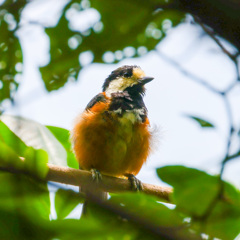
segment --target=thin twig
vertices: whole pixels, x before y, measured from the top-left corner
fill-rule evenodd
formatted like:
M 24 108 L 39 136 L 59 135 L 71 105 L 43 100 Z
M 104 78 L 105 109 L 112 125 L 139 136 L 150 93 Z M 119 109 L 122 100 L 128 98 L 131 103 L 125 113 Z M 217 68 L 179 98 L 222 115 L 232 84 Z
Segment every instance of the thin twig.
M 159 56 L 172 65 L 180 72 L 184 75 L 198 83 L 205 87 L 209 90 L 213 92 L 218 94 L 222 94 L 222 92 L 221 92 L 211 85 L 201 78 L 188 71 L 181 66 L 178 62 L 161 52 L 160 51 L 160 50 L 156 48 L 156 52 Z
M 240 150 L 234 154 L 227 157 L 226 161 L 235 159 L 239 157 L 240 157 Z
M 202 28 L 213 40 L 220 48 L 234 63 L 236 71 L 237 81 L 240 81 L 240 73 L 238 63 L 238 59 L 239 52 L 238 52 L 234 54 L 231 53 L 227 50 L 216 36 L 214 32 L 208 27 L 204 24 L 202 22 L 199 17 L 194 16 L 195 23 L 196 21 Z
M 224 97 L 225 109 L 226 109 L 229 123 L 229 131 L 227 143 L 227 147 L 225 156 L 223 161 L 222 162 L 220 173 L 220 178 L 222 178 L 223 173 L 226 162 L 230 160 L 229 158 L 229 154 L 231 142 L 234 131 L 234 129 L 233 118 L 230 104 L 227 98 L 227 96 Z
M 236 55 L 231 54 L 223 45 L 215 35 L 213 31 L 208 27 L 204 24 L 202 22 L 199 17 L 194 16 L 195 23 L 196 21 L 201 27 L 215 42 L 221 49 L 231 60 L 236 61 Z

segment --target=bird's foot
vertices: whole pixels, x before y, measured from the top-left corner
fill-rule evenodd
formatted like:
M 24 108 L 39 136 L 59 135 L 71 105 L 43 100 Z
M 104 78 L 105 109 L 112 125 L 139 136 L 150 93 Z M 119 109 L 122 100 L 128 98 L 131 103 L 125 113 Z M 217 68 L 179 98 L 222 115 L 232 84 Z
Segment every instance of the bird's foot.
M 91 171 L 93 181 L 97 183 L 102 180 L 102 175 L 98 170 L 93 168 L 93 169 L 90 170 L 90 173 Z
M 129 178 L 127 179 L 130 181 L 132 190 L 137 191 L 141 191 L 143 188 L 141 181 L 138 179 L 132 174 L 128 174 L 130 173 L 124 175 Z

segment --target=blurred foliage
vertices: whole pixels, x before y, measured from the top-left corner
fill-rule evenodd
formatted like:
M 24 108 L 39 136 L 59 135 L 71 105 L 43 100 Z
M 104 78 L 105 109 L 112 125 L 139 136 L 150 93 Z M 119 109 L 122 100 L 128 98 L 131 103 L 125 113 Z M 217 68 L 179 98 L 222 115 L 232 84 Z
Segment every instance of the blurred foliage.
M 1 55 L 0 62 L 0 102 L 6 99 L 12 99 L 13 95 L 17 89 L 19 84 L 19 78 L 21 77 L 22 65 L 22 52 L 20 44 L 18 39 L 16 36 L 17 27 L 19 23 L 20 19 L 20 14 L 22 7 L 24 7 L 27 1 L 18 1 L 14 2 L 14 1 L 9 0 L 4 2 L 0 9 L 0 28 L 1 32 L 0 37 L 0 57 Z
M 46 87 L 49 91 L 57 89 L 65 84 L 69 80 L 76 80 L 78 72 L 85 64 L 81 60 L 81 56 L 85 56 L 89 58 L 89 63 L 93 62 L 104 63 L 110 63 L 117 62 L 127 57 L 136 57 L 141 56 L 153 49 L 164 37 L 167 30 L 180 23 L 184 16 L 183 14 L 177 11 L 156 11 L 156 2 L 138 4 L 138 1 L 117 1 L 115 2 L 108 0 L 103 1 L 99 0 L 82 0 L 81 2 L 77 1 L 72 1 L 65 7 L 58 23 L 54 28 L 47 28 L 46 31 L 50 39 L 51 44 L 50 49 L 51 60 L 49 64 L 41 69 L 42 76 Z M 99 20 L 80 31 L 75 31 L 69 27 L 69 21 L 71 24 L 71 14 L 86 14 L 95 9 L 97 11 L 94 13 L 99 15 Z
M 33 147 L 37 149 L 42 149 L 46 151 L 48 155 L 48 163 L 55 164 L 63 166 L 67 166 L 67 162 L 69 162 L 69 166 L 78 168 L 77 166 L 77 162 L 74 155 L 71 151 L 71 147 L 69 139 L 69 133 L 67 130 L 55 127 L 47 127 L 35 121 L 28 119 L 20 117 L 3 114 L 0 118 L 2 122 L 6 124 L 27 146 Z M 14 141 L 14 139 L 10 139 L 10 141 Z
M 88 209 L 88 217 L 79 219 L 67 219 L 76 206 L 84 201 L 83 196 L 71 190 L 61 188 L 56 191 L 55 198 L 50 209 L 50 194 L 49 189 L 53 189 L 53 183 L 48 190 L 47 183 L 41 180 L 47 175 L 46 152 L 28 146 L 6 126 L 7 122 L 5 117 L 5 123 L 0 122 L 0 181 L 0 223 L 2 227 L 0 231 L 0 239 L 71 239 L 76 238 L 101 239 L 201 239 L 203 233 L 211 239 L 215 237 L 225 240 L 234 239 L 240 232 L 240 191 L 229 183 L 220 181 L 219 176 L 213 176 L 199 170 L 180 166 L 168 166 L 157 169 L 157 173 L 160 178 L 174 188 L 171 204 L 162 203 L 160 199 L 140 193 L 111 194 L 110 199 L 103 203 L 93 198 Z M 65 150 L 70 152 L 68 141 L 69 133 L 66 129 L 54 127 L 48 127 L 56 138 L 55 140 L 64 145 Z M 51 214 L 55 210 L 58 219 L 52 220 Z M 35 136 L 41 138 L 41 134 Z
M 167 5 L 166 1 L 159 1 L 153 0 L 148 2 L 144 1 L 139 2 L 135 0 L 131 1 L 89 0 L 74 1 L 68 1 L 63 8 L 56 26 L 43 26 L 50 40 L 50 62 L 44 67 L 40 69 L 45 86 L 48 91 L 56 90 L 63 86 L 67 81 L 75 81 L 80 70 L 86 65 L 94 62 L 103 63 L 115 63 L 127 57 L 138 57 L 143 55 L 154 48 L 165 36 L 167 31 L 181 22 L 184 17 L 182 12 L 175 10 L 165 10 L 156 8 L 157 4 L 162 4 Z M 19 25 L 22 9 L 28 6 L 28 1 L 19 0 L 17 1 L 9 0 L 2 3 L 0 13 L 0 27 L 1 31 L 0 40 L 0 51 L 1 55 L 0 66 L 0 103 L 5 99 L 13 99 L 14 94 L 19 84 L 22 68 L 22 51 L 17 36 L 17 32 L 23 25 Z M 73 16 L 80 18 L 77 28 L 73 23 Z
M 230 184 L 226 182 L 220 182 L 219 176 L 212 176 L 202 171 L 181 166 L 168 166 L 157 169 L 157 173 L 162 180 L 174 187 L 173 201 L 172 202 L 176 204 L 176 211 L 180 212 L 189 218 L 189 227 L 194 229 L 199 232 L 203 232 L 210 236 L 211 238 L 216 237 L 220 239 L 234 239 L 240 232 L 240 191 Z M 219 192 L 221 187 L 223 187 L 223 191 Z
M 39 178 L 45 178 L 48 170 L 46 164 L 48 160 L 48 156 L 46 152 L 40 149 L 36 149 L 29 147 L 19 138 L 0 120 L 0 144 L 1 148 L 0 155 L 0 167 L 17 167 L 17 169 L 21 169 L 23 171 L 30 171 L 34 175 Z

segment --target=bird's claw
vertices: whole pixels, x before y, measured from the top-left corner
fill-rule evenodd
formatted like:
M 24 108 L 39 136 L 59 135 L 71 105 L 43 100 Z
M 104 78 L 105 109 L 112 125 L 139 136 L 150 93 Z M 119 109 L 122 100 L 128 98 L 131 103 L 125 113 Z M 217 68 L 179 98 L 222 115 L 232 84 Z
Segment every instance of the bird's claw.
M 132 174 L 125 174 L 126 177 L 128 177 L 128 179 L 130 182 L 132 190 L 136 191 L 140 191 L 144 189 L 143 188 L 141 181 L 138 179 Z
M 100 172 L 96 169 L 92 168 L 94 169 L 91 169 L 90 171 L 92 175 L 92 179 L 93 181 L 98 183 L 98 182 L 102 180 L 102 176 Z

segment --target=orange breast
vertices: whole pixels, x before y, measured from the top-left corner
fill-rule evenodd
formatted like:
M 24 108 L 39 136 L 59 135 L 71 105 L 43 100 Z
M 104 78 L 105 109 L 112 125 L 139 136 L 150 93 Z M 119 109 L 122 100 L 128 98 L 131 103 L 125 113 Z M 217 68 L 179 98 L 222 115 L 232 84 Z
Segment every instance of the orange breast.
M 116 113 L 110 113 L 106 112 L 108 104 L 99 102 L 89 111 L 85 111 L 79 118 L 72 132 L 73 146 L 77 159 L 81 168 L 87 170 L 94 168 L 100 171 L 101 173 L 114 176 L 122 176 L 127 173 L 131 173 L 135 175 L 139 172 L 143 164 L 146 160 L 150 151 L 150 145 L 151 135 L 149 131 L 149 124 L 148 119 L 145 123 L 137 122 L 133 122 L 127 118 L 122 120 Z

